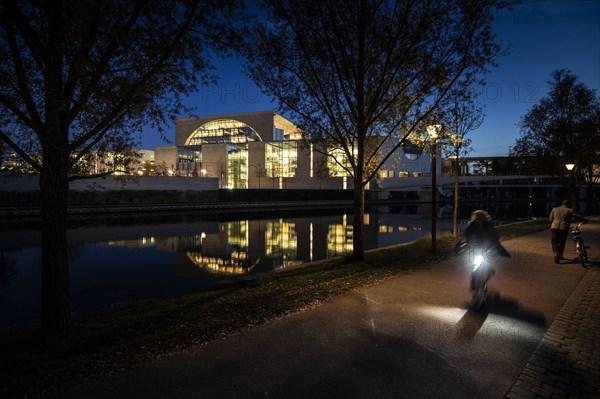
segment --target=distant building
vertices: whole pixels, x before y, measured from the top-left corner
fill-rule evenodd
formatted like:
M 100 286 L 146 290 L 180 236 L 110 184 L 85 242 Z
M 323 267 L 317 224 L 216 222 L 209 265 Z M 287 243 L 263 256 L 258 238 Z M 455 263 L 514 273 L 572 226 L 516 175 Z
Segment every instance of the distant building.
M 304 141 L 302 133 L 295 124 L 273 111 L 255 112 L 181 119 L 176 122 L 175 146 L 155 148 L 155 168 L 157 174 L 203 177 L 215 177 L 219 179 L 221 188 L 244 189 L 351 189 L 353 184 L 339 164 L 344 162 L 341 150 L 336 162 L 331 158 Z M 393 156 L 379 173 L 380 179 L 404 178 L 430 175 L 430 157 L 414 146 L 408 146 Z M 335 149 L 327 152 L 335 155 Z
M 150 176 L 182 176 L 218 179 L 218 188 L 246 189 L 353 189 L 352 180 L 341 165 L 348 164 L 345 154 L 340 150 L 329 148 L 319 148 L 303 139 L 303 134 L 293 122 L 272 111 L 255 112 L 179 119 L 176 123 L 174 146 L 157 147 L 153 150 L 131 150 L 125 154 L 116 155 L 110 152 L 91 152 L 81 159 L 74 172 L 82 175 L 103 174 Z M 431 159 L 429 154 L 416 146 L 408 144 L 397 151 L 386 162 L 368 188 L 377 189 L 414 178 L 425 178 L 431 176 Z M 15 154 L 9 154 L 3 158 L 0 170 L 10 173 L 32 173 L 36 172 Z M 441 173 L 441 162 L 437 162 L 437 175 Z

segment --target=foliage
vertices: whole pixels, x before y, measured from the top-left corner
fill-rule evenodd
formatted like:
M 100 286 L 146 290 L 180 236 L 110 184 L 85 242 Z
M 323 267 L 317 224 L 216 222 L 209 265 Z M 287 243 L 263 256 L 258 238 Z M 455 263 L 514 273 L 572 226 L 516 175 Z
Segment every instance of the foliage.
M 166 1 L 142 2 L 114 1 L 100 3 L 85 1 L 60 2 L 53 12 L 36 3 L 6 1 L 0 10 L 3 22 L 1 54 L 3 61 L 0 72 L 3 90 L 0 100 L 0 113 L 12 131 L 3 128 L 0 135 L 3 141 L 39 171 L 42 165 L 29 156 L 36 151 L 41 153 L 50 115 L 46 107 L 51 83 L 56 86 L 60 109 L 58 119 L 67 139 L 71 167 L 83 156 L 93 150 L 113 151 L 126 150 L 137 144 L 137 135 L 142 125 L 151 125 L 158 129 L 184 109 L 183 99 L 201 85 L 215 80 L 210 74 L 207 53 L 212 47 L 222 45 L 219 35 L 227 38 L 225 26 L 215 22 L 234 11 L 232 2 L 223 2 L 219 5 L 202 1 Z
M 372 0 L 309 0 L 305 1 L 265 0 L 263 4 L 262 21 L 255 26 L 247 38 L 244 54 L 247 58 L 246 71 L 259 87 L 278 101 L 281 111 L 290 115 L 314 142 L 323 142 L 325 148 L 344 152 L 346 162 L 335 161 L 353 181 L 355 193 L 354 256 L 363 258 L 362 215 L 364 211 L 364 188 L 375 176 L 396 150 L 409 143 L 409 137 L 423 131 L 433 112 L 454 85 L 474 81 L 476 75 L 486 70 L 500 50 L 490 29 L 495 10 L 516 3 L 512 1 L 432 0 L 383 2 Z
M 42 326 L 48 337 L 63 341 L 68 334 L 69 316 L 67 245 L 65 228 L 68 182 L 78 177 L 76 173 L 82 159 L 92 152 L 124 153 L 135 146 L 142 125 L 151 125 L 160 130 L 165 121 L 172 119 L 184 109 L 183 98 L 201 85 L 211 81 L 209 57 L 214 50 L 222 50 L 233 32 L 230 20 L 239 8 L 235 1 L 188 0 L 126 1 L 122 0 L 92 1 L 71 0 L 46 2 L 8 0 L 0 3 L 0 120 L 0 139 L 40 174 L 42 213 Z
M 550 88 L 548 95 L 535 104 L 520 120 L 521 135 L 510 150 L 510 155 L 530 157 L 536 160 L 536 172 L 545 174 L 554 173 L 561 175 L 565 173 L 564 164 L 575 163 L 575 180 L 582 179 L 588 184 L 588 209 L 593 210 L 593 186 L 599 177 L 595 165 L 600 164 L 600 101 L 595 92 L 582 83 L 576 75 L 565 69 L 553 71 L 549 84 Z
M 441 105 L 437 122 L 442 125 L 444 134 L 445 141 L 444 152 L 447 157 L 454 158 L 455 174 L 460 166 L 461 159 L 467 156 L 473 150 L 470 146 L 472 140 L 465 137 L 468 133 L 479 128 L 483 122 L 484 116 L 482 107 L 476 102 L 474 93 L 468 88 L 458 86 L 451 91 L 446 99 Z
M 538 166 L 542 173 L 546 167 L 545 161 L 549 159 L 551 163 L 556 163 L 556 159 L 551 157 L 562 157 L 567 160 L 576 160 L 583 165 L 600 162 L 600 134 L 598 118 L 600 114 L 600 104 L 594 91 L 585 86 L 572 72 L 563 69 L 555 71 L 551 74 L 552 79 L 549 83 L 550 89 L 547 96 L 543 98 L 536 104 L 522 117 L 519 125 L 521 129 L 521 135 L 510 150 L 510 154 L 514 156 L 537 157 L 542 161 Z
M 452 90 L 450 94 L 441 107 L 439 120 L 437 120 L 443 128 L 445 144 L 444 151 L 451 160 L 454 178 L 454 200 L 453 223 L 453 234 L 456 238 L 458 234 L 458 218 L 459 184 L 459 177 L 461 173 L 461 167 L 464 163 L 464 159 L 472 149 L 470 146 L 471 140 L 465 136 L 470 132 L 480 127 L 484 117 L 482 108 L 476 103 L 474 93 L 469 89 L 458 86 Z

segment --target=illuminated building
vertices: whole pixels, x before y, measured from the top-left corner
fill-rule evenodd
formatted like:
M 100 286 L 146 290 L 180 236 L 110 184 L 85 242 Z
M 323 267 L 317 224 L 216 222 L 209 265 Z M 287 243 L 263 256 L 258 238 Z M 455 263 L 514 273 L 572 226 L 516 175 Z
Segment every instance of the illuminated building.
M 181 119 L 176 121 L 175 146 L 169 147 L 159 147 L 155 149 L 155 168 L 159 174 L 219 178 L 219 188 L 242 189 L 352 189 L 352 183 L 344 169 L 339 166 L 340 159 L 337 163 L 319 151 L 302 139 L 302 133 L 291 121 L 272 111 L 257 112 Z M 391 157 L 388 165 L 384 167 L 379 175 L 383 179 L 421 176 L 429 170 L 429 157 L 420 157 L 421 153 L 413 148 L 398 151 L 400 157 Z

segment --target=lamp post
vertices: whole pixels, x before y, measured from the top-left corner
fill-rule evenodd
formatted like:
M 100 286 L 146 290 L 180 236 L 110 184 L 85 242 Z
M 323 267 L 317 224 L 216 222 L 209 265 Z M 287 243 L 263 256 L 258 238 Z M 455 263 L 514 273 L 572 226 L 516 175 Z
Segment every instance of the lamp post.
M 569 199 L 574 210 L 575 209 L 576 209 L 577 202 L 577 197 L 575 192 L 576 190 L 575 178 L 574 177 L 575 171 L 574 173 L 575 164 L 573 163 L 568 163 L 564 165 L 568 171 L 569 179 Z
M 431 151 L 431 169 L 432 185 L 431 190 L 432 196 L 431 201 L 432 205 L 431 226 L 431 251 L 435 252 L 437 248 L 436 242 L 437 238 L 437 174 L 436 161 L 437 153 L 436 142 L 441 126 L 439 125 L 431 125 L 427 127 L 427 132 L 429 136 Z

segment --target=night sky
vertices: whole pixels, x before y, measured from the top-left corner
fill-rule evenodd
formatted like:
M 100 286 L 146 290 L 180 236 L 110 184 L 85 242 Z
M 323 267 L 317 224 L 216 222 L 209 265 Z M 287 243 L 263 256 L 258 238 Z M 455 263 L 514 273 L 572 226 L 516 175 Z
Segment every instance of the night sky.
M 568 69 L 590 88 L 600 92 L 600 0 L 526 0 L 512 11 L 503 10 L 497 15 L 494 30 L 502 45 L 508 48 L 509 54 L 497 59 L 498 66 L 486 76 L 487 86 L 480 89 L 480 101 L 485 107 L 485 119 L 482 126 L 468 135 L 472 140 L 473 156 L 497 156 L 506 155 L 520 133 L 517 124 L 522 116 L 549 91 L 550 73 L 557 69 Z M 188 105 L 196 108 L 196 115 L 202 116 L 277 109 L 267 96 L 259 92 L 256 86 L 242 74 L 239 60 L 229 59 L 216 65 L 221 80 L 216 86 L 206 87 L 188 99 Z M 148 149 L 158 146 L 173 145 L 160 140 L 155 132 L 148 129 L 143 134 L 142 147 Z M 174 124 L 165 127 L 167 137 L 174 139 Z M 181 117 L 189 117 L 194 115 L 181 115 Z

